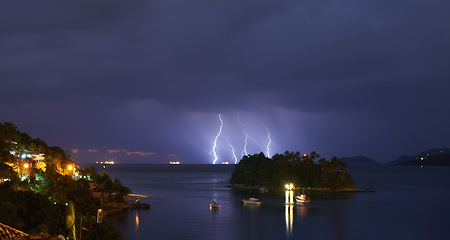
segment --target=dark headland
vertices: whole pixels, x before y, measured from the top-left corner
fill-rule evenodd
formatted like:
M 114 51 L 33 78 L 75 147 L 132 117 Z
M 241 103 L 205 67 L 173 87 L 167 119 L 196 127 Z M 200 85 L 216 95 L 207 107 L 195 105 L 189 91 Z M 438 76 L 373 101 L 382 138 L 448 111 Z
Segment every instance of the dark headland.
M 412 156 L 404 155 L 401 156 L 397 159 L 388 163 L 389 164 L 400 166 L 450 166 L 450 148 L 434 148 L 436 149 L 431 149 L 424 151 Z

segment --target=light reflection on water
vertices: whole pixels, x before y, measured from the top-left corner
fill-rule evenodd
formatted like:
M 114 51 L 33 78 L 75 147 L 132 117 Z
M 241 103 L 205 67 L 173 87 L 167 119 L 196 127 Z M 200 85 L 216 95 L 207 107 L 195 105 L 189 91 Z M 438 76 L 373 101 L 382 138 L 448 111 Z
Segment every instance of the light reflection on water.
M 135 230 L 135 231 L 136 236 L 139 230 L 139 211 L 135 211 L 135 227 L 136 225 Z
M 292 230 L 294 218 L 293 214 L 294 206 L 295 205 L 287 204 L 285 206 L 285 214 L 286 228 L 286 232 L 289 239 L 292 234 Z
M 294 218 L 293 214 L 294 206 L 294 191 L 290 190 L 286 190 L 285 193 L 285 215 L 286 229 L 287 237 L 290 238 L 292 234 L 292 230 Z
M 299 204 L 296 208 L 297 212 L 298 210 L 298 214 L 301 218 L 305 218 L 308 214 L 308 205 L 310 204 Z
M 309 193 L 312 202 L 307 205 L 286 205 L 286 191 L 262 193 L 258 191 L 236 191 L 226 187 L 233 168 L 223 169 L 214 168 L 210 173 L 207 166 L 200 166 L 198 171 L 195 166 L 188 166 L 186 170 L 178 167 L 176 172 L 165 166 L 157 166 L 155 171 L 152 166 L 118 166 L 108 167 L 108 171 L 112 178 L 118 178 L 135 193 L 154 196 L 144 200 L 151 203 L 151 209 L 136 209 L 114 216 L 115 225 L 122 231 L 124 240 L 153 239 L 300 239 L 450 239 L 450 233 L 446 231 L 447 214 L 450 210 L 450 168 L 442 169 L 417 168 L 423 172 L 416 169 L 401 168 L 394 169 L 386 167 L 380 168 L 353 169 L 352 175 L 361 188 L 374 188 L 376 193 Z M 261 200 L 262 206 L 242 206 L 241 199 L 255 197 Z M 222 206 L 218 209 L 210 210 L 209 203 L 212 196 Z

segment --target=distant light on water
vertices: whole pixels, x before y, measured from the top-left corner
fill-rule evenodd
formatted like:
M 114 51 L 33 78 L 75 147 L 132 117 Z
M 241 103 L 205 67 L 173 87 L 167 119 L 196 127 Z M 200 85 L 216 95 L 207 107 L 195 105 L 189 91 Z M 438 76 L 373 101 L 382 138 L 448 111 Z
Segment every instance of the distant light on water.
M 113 165 L 116 163 L 113 161 L 100 161 L 102 162 L 96 161 L 96 164 L 103 164 L 101 165 L 105 164 L 109 165 Z

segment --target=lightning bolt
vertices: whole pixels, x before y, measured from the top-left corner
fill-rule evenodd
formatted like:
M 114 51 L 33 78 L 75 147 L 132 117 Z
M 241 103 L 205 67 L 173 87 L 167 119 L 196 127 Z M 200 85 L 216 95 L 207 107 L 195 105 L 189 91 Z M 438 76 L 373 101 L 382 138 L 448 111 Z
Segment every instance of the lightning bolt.
M 213 143 L 213 147 L 211 152 L 213 153 L 214 157 L 213 164 L 215 164 L 218 159 L 217 153 L 216 150 L 217 146 L 217 142 L 218 138 L 221 134 L 223 126 L 223 121 L 221 117 L 221 114 L 219 114 L 220 126 L 219 131 L 215 138 Z
M 245 130 L 244 129 L 245 138 L 244 143 L 245 141 L 244 146 L 244 148 L 242 152 L 242 156 L 247 156 L 248 154 L 247 150 L 248 140 L 249 137 Z
M 230 142 L 229 138 L 224 137 L 224 138 L 229 146 L 232 154 L 235 161 L 235 163 L 236 165 L 238 160 L 236 155 L 235 153 L 235 150 L 231 143 L 231 140 Z
M 264 124 L 264 123 L 262 124 L 265 129 L 266 129 L 267 133 L 268 142 L 266 147 L 267 151 L 266 151 L 267 153 L 267 157 L 270 158 L 271 156 L 269 150 L 270 152 L 270 146 L 272 139 L 271 141 L 270 133 L 268 129 Z
M 240 115 L 238 115 L 238 120 L 243 129 L 244 135 L 245 133 L 244 148 L 242 152 L 242 156 L 244 156 L 248 155 L 247 148 L 248 144 L 248 140 L 249 136 L 246 131 L 245 128 L 244 124 L 243 123 L 240 118 Z

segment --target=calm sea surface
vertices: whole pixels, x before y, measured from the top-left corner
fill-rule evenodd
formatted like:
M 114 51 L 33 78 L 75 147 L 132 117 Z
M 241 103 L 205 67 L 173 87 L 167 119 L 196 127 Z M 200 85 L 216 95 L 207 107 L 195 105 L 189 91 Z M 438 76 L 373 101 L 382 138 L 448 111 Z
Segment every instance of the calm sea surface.
M 284 206 L 285 192 L 276 193 L 272 192 L 264 193 L 233 190 L 227 187 L 234 165 L 118 165 L 108 166 L 104 169 L 111 177 L 120 179 L 124 185 L 129 186 L 133 193 L 148 195 L 143 201 L 151 204 L 151 209 L 133 209 L 110 217 L 118 229 L 122 231 L 124 240 L 153 239 L 244 239 L 248 240 L 275 239 L 396 239 L 450 239 L 450 168 L 432 167 L 401 167 L 389 166 L 351 167 L 349 171 L 357 183 L 357 188 L 369 188 L 377 191 L 370 193 L 310 193 L 311 203 L 304 206 Z M 261 206 L 242 206 L 241 199 L 257 196 L 262 202 Z M 211 198 L 221 205 L 220 209 L 209 209 Z

